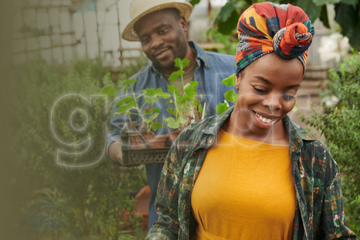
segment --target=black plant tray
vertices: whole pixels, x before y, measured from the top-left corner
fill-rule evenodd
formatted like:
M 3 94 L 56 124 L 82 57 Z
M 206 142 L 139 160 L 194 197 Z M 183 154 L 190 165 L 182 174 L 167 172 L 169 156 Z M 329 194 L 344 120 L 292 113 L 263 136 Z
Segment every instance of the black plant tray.
M 144 164 L 164 163 L 168 152 L 171 147 L 159 148 L 151 148 L 149 145 L 139 132 L 129 123 L 126 123 L 120 133 L 121 142 L 122 150 L 122 161 L 119 165 L 126 167 L 138 166 Z M 137 136 L 141 138 L 146 148 L 131 149 L 131 144 L 130 137 L 135 137 L 133 136 Z

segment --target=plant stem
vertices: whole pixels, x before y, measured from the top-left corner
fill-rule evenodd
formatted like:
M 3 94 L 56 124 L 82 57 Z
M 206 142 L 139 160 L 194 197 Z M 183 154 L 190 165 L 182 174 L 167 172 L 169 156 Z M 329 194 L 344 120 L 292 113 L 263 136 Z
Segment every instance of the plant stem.
M 183 74 L 181 74 L 181 78 L 182 90 L 184 94 L 184 85 L 183 78 Z
M 140 109 L 139 108 L 137 104 L 136 103 L 136 107 L 135 107 L 139 114 L 138 116 L 140 116 L 143 122 L 147 125 L 144 120 L 144 118 L 142 114 Z M 136 100 L 138 100 L 136 99 L 140 97 L 144 95 L 142 94 L 137 97 L 136 96 L 132 88 L 130 87 L 131 90 L 134 98 Z M 129 116 L 129 118 L 131 122 L 131 118 Z M 134 125 L 132 122 L 133 126 L 134 126 Z
M 129 115 L 129 120 L 132 125 L 136 131 L 136 126 L 135 125 L 132 121 L 130 116 Z

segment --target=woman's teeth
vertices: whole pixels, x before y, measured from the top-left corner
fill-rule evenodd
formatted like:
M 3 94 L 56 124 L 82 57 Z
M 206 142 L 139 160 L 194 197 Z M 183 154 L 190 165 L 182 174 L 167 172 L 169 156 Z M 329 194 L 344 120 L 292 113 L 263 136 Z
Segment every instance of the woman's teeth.
M 263 117 L 256 113 L 256 116 L 259 117 L 260 120 L 265 123 L 270 123 L 275 120 L 273 119 L 268 119 L 264 117 Z

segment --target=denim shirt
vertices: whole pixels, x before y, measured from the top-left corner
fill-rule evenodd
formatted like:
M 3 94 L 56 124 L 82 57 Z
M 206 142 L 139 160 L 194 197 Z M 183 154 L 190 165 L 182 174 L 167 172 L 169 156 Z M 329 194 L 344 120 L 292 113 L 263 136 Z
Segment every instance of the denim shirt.
M 286 115 L 283 119 L 283 122 L 289 137 L 291 169 L 296 191 L 296 206 L 293 227 L 293 240 L 332 239 L 356 240 L 356 234 L 346 227 L 340 176 L 337 164 L 332 157 L 324 144 L 314 138 Z M 158 221 L 153 225 L 146 238 L 150 240 L 190 240 L 195 234 L 197 223 L 191 211 L 191 194 L 196 181 L 209 149 L 213 144 L 220 128 L 232 113 L 233 107 L 225 112 L 200 121 L 185 128 L 174 142 L 166 158 L 159 183 L 155 206 L 159 216 Z
M 211 116 L 216 114 L 216 105 L 219 103 L 224 103 L 224 93 L 231 89 L 237 90 L 233 87 L 228 87 L 220 81 L 235 73 L 236 69 L 235 64 L 235 56 L 226 55 L 202 50 L 196 43 L 189 41 L 189 45 L 197 51 L 196 62 L 197 66 L 195 72 L 194 81 L 198 81 L 197 92 L 198 100 L 200 101 L 203 107 L 206 101 L 205 111 L 207 116 Z M 130 78 L 138 80 L 132 86 L 136 94 L 141 94 L 142 90 L 148 88 L 161 88 L 164 92 L 168 92 L 169 83 L 164 73 L 152 64 L 150 64 L 142 69 Z M 117 111 L 118 107 L 113 106 L 110 122 L 112 129 L 113 130 L 108 132 L 107 141 L 107 146 L 106 150 L 109 158 L 111 160 L 108 153 L 109 148 L 112 143 L 120 138 L 119 132 L 128 120 L 128 116 L 122 115 L 114 117 L 113 114 Z M 160 107 L 162 110 L 158 117 L 158 121 L 163 122 L 163 119 L 171 115 L 165 110 L 173 104 L 165 104 L 167 100 L 162 99 L 156 103 L 154 107 Z M 154 133 L 157 135 L 166 134 L 172 130 L 166 126 L 163 128 L 159 129 Z M 123 88 L 117 96 L 117 100 L 126 97 Z M 142 106 L 145 102 L 141 96 L 138 101 L 139 106 Z M 140 123 L 142 118 L 136 117 L 132 114 L 132 119 Z

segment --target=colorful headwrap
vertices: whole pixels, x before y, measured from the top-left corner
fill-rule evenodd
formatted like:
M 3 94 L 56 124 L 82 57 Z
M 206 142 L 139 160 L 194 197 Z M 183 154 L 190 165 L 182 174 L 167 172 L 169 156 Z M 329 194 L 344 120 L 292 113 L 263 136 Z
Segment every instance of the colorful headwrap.
M 315 32 L 312 24 L 305 12 L 301 8 L 288 4 L 284 4 L 280 5 L 267 2 L 254 4 L 249 8 L 240 16 L 238 24 L 238 37 L 240 42 L 237 47 L 236 59 L 237 67 L 236 74 L 260 57 L 272 52 L 274 52 L 279 56 L 286 59 L 298 58 L 303 65 L 305 73 L 305 65 L 307 57 L 307 50 L 312 42 L 312 38 Z

